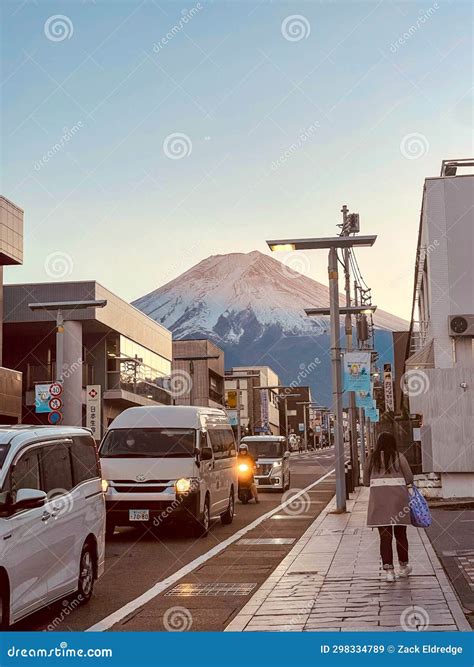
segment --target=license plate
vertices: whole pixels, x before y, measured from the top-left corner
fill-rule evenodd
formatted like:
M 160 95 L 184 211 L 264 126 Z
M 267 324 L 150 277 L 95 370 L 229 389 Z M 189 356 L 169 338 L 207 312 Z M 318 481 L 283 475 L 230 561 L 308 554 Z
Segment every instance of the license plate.
M 149 510 L 129 510 L 129 521 L 149 521 Z

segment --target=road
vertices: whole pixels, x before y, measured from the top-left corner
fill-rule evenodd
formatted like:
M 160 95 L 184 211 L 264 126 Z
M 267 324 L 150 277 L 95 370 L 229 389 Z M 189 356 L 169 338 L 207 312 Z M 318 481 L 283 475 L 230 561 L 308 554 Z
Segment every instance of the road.
M 100 624 L 93 629 L 110 629 L 122 631 L 161 630 L 181 624 L 192 630 L 222 630 L 268 577 L 334 494 L 335 479 L 333 474 L 328 474 L 333 468 L 334 449 L 291 455 L 292 489 L 284 494 L 272 492 L 260 492 L 260 504 L 236 505 L 236 517 L 228 527 L 215 520 L 208 536 L 197 540 L 183 535 L 177 527 L 160 528 L 159 532 L 136 528 L 122 528 L 107 542 L 105 573 L 96 585 L 92 600 L 86 606 L 79 606 L 77 600 L 70 598 L 47 608 L 17 623 L 12 630 L 85 630 Z M 288 507 L 277 510 L 281 503 L 303 491 Z M 240 540 L 271 540 L 273 542 L 245 543 Z M 180 585 L 179 594 L 169 595 L 170 590 Z M 229 590 L 215 589 L 226 583 Z M 224 547 L 214 556 L 210 551 L 218 549 Z M 157 583 L 171 577 L 163 586 Z M 189 572 L 179 573 L 187 565 Z M 260 518 L 260 524 L 251 527 Z

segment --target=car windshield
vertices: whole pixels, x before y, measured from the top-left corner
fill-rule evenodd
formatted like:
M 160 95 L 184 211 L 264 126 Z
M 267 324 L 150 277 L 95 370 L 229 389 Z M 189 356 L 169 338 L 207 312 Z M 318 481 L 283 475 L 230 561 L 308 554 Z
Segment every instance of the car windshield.
M 9 443 L 0 443 L 0 468 L 2 467 L 4 462 L 10 446 Z
M 277 441 L 266 441 L 256 442 L 249 441 L 244 443 L 249 447 L 249 452 L 255 459 L 259 457 L 264 458 L 266 457 L 271 458 L 278 458 L 283 456 L 284 452 L 284 443 Z
M 192 429 L 172 428 L 134 428 L 129 430 L 123 429 L 112 430 L 108 432 L 100 448 L 100 456 L 104 458 L 165 458 L 190 457 L 194 456 L 196 439 L 196 431 Z

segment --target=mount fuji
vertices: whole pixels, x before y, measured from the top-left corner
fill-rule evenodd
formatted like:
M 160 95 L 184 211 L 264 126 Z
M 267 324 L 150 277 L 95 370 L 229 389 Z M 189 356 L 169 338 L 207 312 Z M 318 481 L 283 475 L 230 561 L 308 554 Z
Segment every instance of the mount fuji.
M 275 370 L 284 384 L 311 385 L 314 400 L 330 403 L 331 388 L 329 350 L 329 322 L 327 317 L 311 318 L 306 316 L 304 309 L 310 307 L 327 307 L 329 302 L 328 288 L 291 268 L 290 263 L 284 264 L 258 251 L 246 253 L 234 253 L 209 257 L 170 282 L 135 301 L 133 305 L 172 331 L 175 339 L 208 337 L 225 351 L 226 366 L 269 365 Z M 381 362 L 392 360 L 391 332 L 407 330 L 408 322 L 379 309 L 374 313 L 375 343 Z M 345 297 L 340 295 L 340 304 L 345 305 Z

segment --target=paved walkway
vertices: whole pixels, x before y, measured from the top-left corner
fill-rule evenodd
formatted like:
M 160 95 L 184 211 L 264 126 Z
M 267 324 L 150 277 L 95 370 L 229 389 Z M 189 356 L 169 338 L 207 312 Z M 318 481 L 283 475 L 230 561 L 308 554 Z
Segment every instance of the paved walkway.
M 411 577 L 391 583 L 385 582 L 378 551 L 378 531 L 365 527 L 369 489 L 359 487 L 348 502 L 348 513 L 334 515 L 335 502 L 334 498 L 268 579 L 227 627 L 226 631 L 370 631 L 418 630 L 441 631 L 471 630 L 452 587 L 424 531 L 409 527 L 410 562 L 414 568 Z

